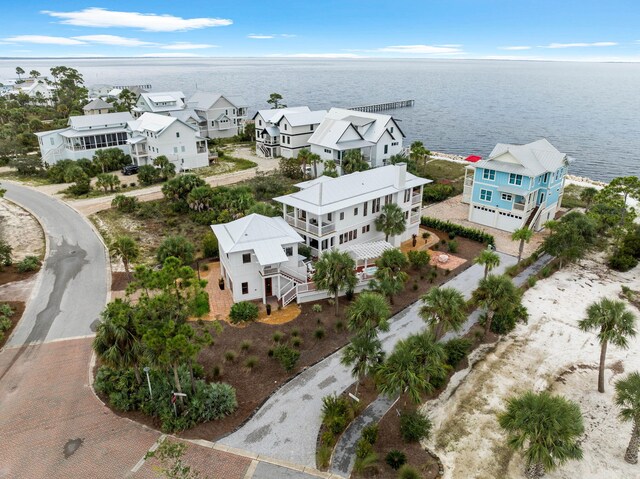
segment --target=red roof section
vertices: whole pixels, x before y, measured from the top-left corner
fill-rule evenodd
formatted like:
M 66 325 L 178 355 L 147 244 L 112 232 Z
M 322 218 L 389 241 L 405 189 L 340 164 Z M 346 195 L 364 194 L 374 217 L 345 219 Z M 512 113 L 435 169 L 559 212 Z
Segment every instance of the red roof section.
M 483 158 L 481 156 L 471 155 L 464 159 L 470 162 L 474 162 L 474 163 L 479 161 Z

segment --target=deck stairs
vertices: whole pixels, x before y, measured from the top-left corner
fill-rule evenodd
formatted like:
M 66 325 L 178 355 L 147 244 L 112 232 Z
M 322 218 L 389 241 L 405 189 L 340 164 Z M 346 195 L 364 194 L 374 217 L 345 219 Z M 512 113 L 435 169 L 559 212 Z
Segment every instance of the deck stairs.
M 524 225 L 524 228 L 530 228 L 532 224 L 534 224 L 537 219 L 538 213 L 540 213 L 541 209 L 540 210 L 540 205 L 537 205 L 532 211 Z

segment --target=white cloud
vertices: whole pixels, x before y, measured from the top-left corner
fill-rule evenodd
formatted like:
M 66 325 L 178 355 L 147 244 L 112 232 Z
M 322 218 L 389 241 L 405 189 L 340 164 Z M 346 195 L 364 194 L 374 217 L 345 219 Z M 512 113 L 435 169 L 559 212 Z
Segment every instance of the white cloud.
M 130 38 L 113 35 L 86 35 L 84 36 L 76 36 L 72 38 L 77 40 L 107 45 L 131 47 L 152 46 L 156 46 L 157 43 L 142 41 L 135 38 Z
M 457 54 L 461 53 L 460 46 L 432 45 L 420 45 L 399 45 L 380 48 L 375 51 L 381 52 L 415 54 Z
M 82 45 L 86 44 L 85 42 L 71 38 L 51 36 L 41 35 L 19 35 L 3 39 L 4 41 L 16 43 L 48 44 L 55 45 Z
M 348 59 L 365 58 L 359 55 L 347 53 L 297 53 L 295 54 L 271 54 L 266 56 L 269 57 L 296 58 L 308 58 L 331 59 Z
M 254 39 L 273 39 L 277 37 L 286 38 L 292 38 L 297 36 L 294 34 L 255 34 L 253 33 L 248 35 L 247 34 L 247 38 Z
M 615 46 L 619 44 L 615 42 L 595 42 L 593 43 L 552 43 L 546 46 L 542 46 L 542 48 L 558 49 L 565 48 L 588 47 L 604 47 Z
M 111 28 L 115 27 L 128 28 L 135 28 L 147 31 L 162 32 L 183 31 L 210 27 L 227 26 L 233 23 L 231 19 L 209 18 L 195 18 L 187 19 L 171 15 L 163 15 L 148 13 L 114 11 L 101 8 L 92 7 L 81 10 L 70 12 L 58 12 L 45 10 L 40 12 L 63 20 L 59 23 L 88 27 Z
M 162 49 L 173 50 L 187 50 L 200 49 L 217 48 L 219 45 L 207 44 L 198 44 L 186 42 L 177 42 L 175 43 L 161 46 Z
M 500 50 L 516 51 L 529 50 L 533 47 L 529 46 L 506 46 L 504 47 L 499 47 Z
M 146 57 L 177 57 L 175 58 L 184 57 L 201 57 L 203 56 L 198 54 L 187 52 L 157 52 L 151 53 L 141 55 L 139 56 Z

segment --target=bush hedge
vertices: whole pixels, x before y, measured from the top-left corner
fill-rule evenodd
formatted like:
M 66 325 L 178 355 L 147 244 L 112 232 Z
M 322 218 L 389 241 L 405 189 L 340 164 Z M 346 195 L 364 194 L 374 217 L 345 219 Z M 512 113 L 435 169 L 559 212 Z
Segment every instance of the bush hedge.
M 425 438 L 429 437 L 431 431 L 432 425 L 431 421 L 424 415 L 417 411 L 412 411 L 408 412 L 403 412 L 400 417 L 400 431 L 401 435 L 406 442 L 417 442 Z
M 444 343 L 443 347 L 446 355 L 446 364 L 447 364 L 454 368 L 465 358 L 471 347 L 471 340 L 464 338 L 454 338 Z
M 229 316 L 232 323 L 235 324 L 243 322 L 255 321 L 258 317 L 259 313 L 259 309 L 257 305 L 251 302 L 245 301 L 241 301 L 232 305 Z
M 40 264 L 40 260 L 35 256 L 27 256 L 17 264 L 17 268 L 20 273 L 35 271 L 39 268 Z
M 491 235 L 480 230 L 466 227 L 447 221 L 440 220 L 435 218 L 427 217 L 421 217 L 421 225 L 442 231 L 448 233 L 453 233 L 454 235 L 469 239 L 479 242 L 494 245 L 495 243 L 495 238 Z

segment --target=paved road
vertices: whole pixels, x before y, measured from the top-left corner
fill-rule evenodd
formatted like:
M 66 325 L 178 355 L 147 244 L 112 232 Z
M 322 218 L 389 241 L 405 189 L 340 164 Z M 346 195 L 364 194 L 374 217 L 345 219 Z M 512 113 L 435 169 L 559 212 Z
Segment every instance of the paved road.
M 86 220 L 65 204 L 33 189 L 7 182 L 3 182 L 7 198 L 25 207 L 42 221 L 49 247 L 49 252 L 24 315 L 7 344 L 11 346 L 43 342 L 92 334 L 91 326 L 97 319 L 106 302 L 109 280 L 104 246 Z
M 315 468 L 316 441 L 321 422 L 322 397 L 332 394 L 339 394 L 354 382 L 349 369 L 340 364 L 341 350 L 308 369 L 278 390 L 244 427 L 219 442 L 224 444 Z M 420 302 L 413 305 L 391 318 L 390 332 L 380 335 L 385 351 L 390 352 L 398 341 L 422 330 L 426 326 L 418 314 Z M 483 274 L 483 268 L 478 265 L 473 265 L 446 284 L 459 288 L 468 298 Z M 501 254 L 502 264 L 492 272 L 500 275 L 507 266 L 515 263 L 515 258 Z

